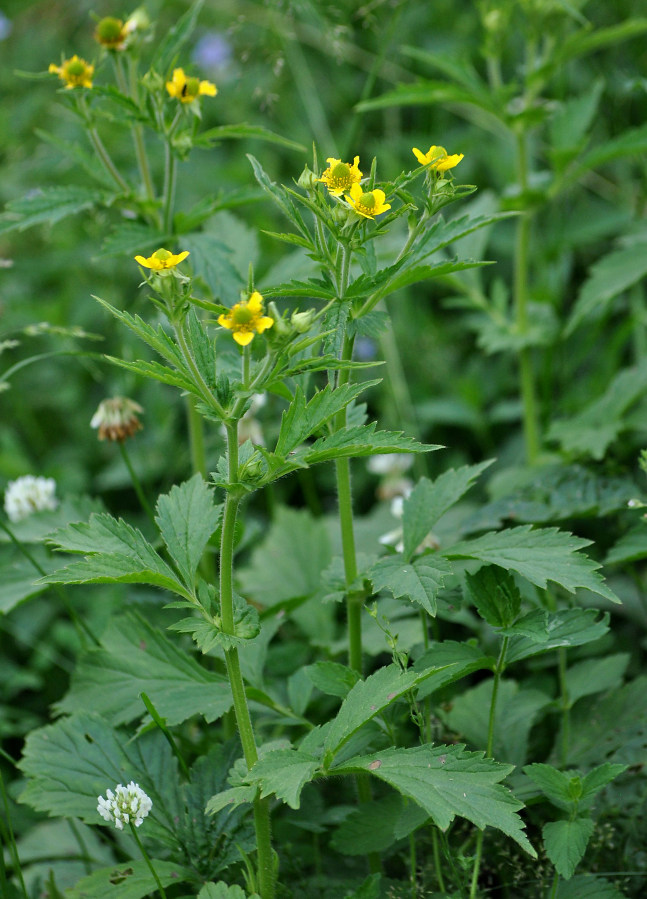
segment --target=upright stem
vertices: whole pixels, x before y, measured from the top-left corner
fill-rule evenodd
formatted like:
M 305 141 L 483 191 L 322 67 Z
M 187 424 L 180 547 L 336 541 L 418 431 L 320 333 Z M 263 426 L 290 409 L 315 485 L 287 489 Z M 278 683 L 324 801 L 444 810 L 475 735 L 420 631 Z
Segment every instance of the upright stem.
M 165 162 L 164 195 L 163 226 L 165 234 L 172 234 L 173 226 L 173 211 L 176 181 L 176 177 L 177 161 L 172 149 L 169 134 L 165 146 Z
M 509 641 L 509 637 L 503 637 L 494 677 L 489 717 L 486 757 L 491 758 L 494 740 L 496 709 L 500 680 L 505 667 L 505 658 Z M 469 899 L 476 899 L 483 844 L 484 830 L 479 830 L 476 841 L 476 854 L 472 877 Z
M 226 497 L 222 525 L 220 567 L 220 596 L 222 629 L 225 634 L 235 635 L 235 625 L 233 591 L 233 565 L 235 524 L 240 499 L 236 492 L 236 486 L 231 486 Z M 235 646 L 225 651 L 225 660 L 232 693 L 237 726 L 247 767 L 251 769 L 258 759 L 258 754 L 241 671 L 238 651 Z M 257 843 L 259 888 L 261 899 L 273 899 L 275 892 L 275 881 L 272 849 L 269 800 L 258 797 L 254 800 L 254 821 Z M 235 485 L 238 479 L 238 421 L 228 421 L 226 425 L 228 456 L 228 469 L 230 485 Z
M 166 894 L 160 879 L 149 857 L 144 848 L 136 829 L 135 825 L 131 822 L 130 825 L 132 833 L 137 843 L 141 853 L 148 867 L 151 872 L 156 883 L 162 899 L 166 899 Z
M 142 508 L 154 527 L 157 527 L 153 513 L 145 495 L 142 485 L 134 469 L 124 441 L 118 441 L 123 460 L 127 468 L 134 488 Z
M 561 765 L 564 769 L 567 764 L 570 739 L 570 702 L 568 692 L 566 676 L 567 668 L 567 651 L 565 647 L 560 647 L 558 650 L 558 660 L 562 722 L 561 745 Z
M 514 301 L 517 330 L 520 335 L 526 334 L 528 329 L 528 266 L 530 231 L 530 213 L 525 211 L 517 218 L 514 260 Z M 523 424 L 527 461 L 532 465 L 538 456 L 540 444 L 535 385 L 532 363 L 531 347 L 524 346 L 519 351 L 520 388 L 523 411 Z M 517 136 L 517 160 L 520 188 L 524 196 L 528 188 L 528 166 L 526 136 L 524 132 Z

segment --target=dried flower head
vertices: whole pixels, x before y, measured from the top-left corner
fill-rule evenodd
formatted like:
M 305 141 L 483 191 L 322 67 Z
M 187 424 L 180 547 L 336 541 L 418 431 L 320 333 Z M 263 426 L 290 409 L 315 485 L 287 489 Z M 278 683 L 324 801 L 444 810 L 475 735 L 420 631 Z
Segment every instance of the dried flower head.
M 248 299 L 234 305 L 228 314 L 221 314 L 218 318 L 218 324 L 232 331 L 234 340 L 241 346 L 249 345 L 256 333 L 261 333 L 274 325 L 274 319 L 268 316 L 263 315 L 263 298 L 258 291 L 254 291 Z
M 420 164 L 427 166 L 432 170 L 441 173 L 458 165 L 464 157 L 464 154 L 456 154 L 449 156 L 444 147 L 432 145 L 427 153 L 423 154 L 418 148 L 412 148 L 413 153 Z
M 138 785 L 132 781 L 125 787 L 121 784 L 117 785 L 114 792 L 108 788 L 106 792 L 106 798 L 99 796 L 97 810 L 104 820 L 113 823 L 118 830 L 123 830 L 124 823 L 139 827 L 152 808 L 152 801 Z
M 146 258 L 140 255 L 134 257 L 139 264 L 147 268 L 157 271 L 172 269 L 188 257 L 190 251 L 183 251 L 176 255 L 161 247 L 153 253 L 150 257 Z
M 359 156 L 355 156 L 353 164 L 343 162 L 339 159 L 329 158 L 327 160 L 329 167 L 317 180 L 325 183 L 330 193 L 335 196 L 339 196 L 345 191 L 349 190 L 353 184 L 359 183 L 362 177 L 362 173 L 359 169 Z
M 70 89 L 78 87 L 92 88 L 92 78 L 95 67 L 76 55 L 68 59 L 63 61 L 60 66 L 56 66 L 53 62 L 49 66 L 49 72 L 58 74 L 59 78 L 65 82 L 65 88 Z
M 345 198 L 353 210 L 365 218 L 372 219 L 391 208 L 390 204 L 385 203 L 385 193 L 380 189 L 364 192 L 358 183 L 353 183 L 350 188 L 350 196 Z
M 58 502 L 55 496 L 56 484 L 55 479 L 29 475 L 25 475 L 9 483 L 6 488 L 4 504 L 5 511 L 10 521 L 17 522 L 26 518 L 35 512 L 49 510 L 56 510 Z
M 92 428 L 99 429 L 99 440 L 117 441 L 122 442 L 133 435 L 143 427 L 136 413 L 143 413 L 142 407 L 134 401 L 124 397 L 114 397 L 101 402 L 91 420 L 90 424 Z
M 187 76 L 182 68 L 176 68 L 173 72 L 172 80 L 166 83 L 166 89 L 171 97 L 179 100 L 183 103 L 192 103 L 199 95 L 204 95 L 213 97 L 218 93 L 215 84 L 205 80 L 201 80 L 196 77 Z

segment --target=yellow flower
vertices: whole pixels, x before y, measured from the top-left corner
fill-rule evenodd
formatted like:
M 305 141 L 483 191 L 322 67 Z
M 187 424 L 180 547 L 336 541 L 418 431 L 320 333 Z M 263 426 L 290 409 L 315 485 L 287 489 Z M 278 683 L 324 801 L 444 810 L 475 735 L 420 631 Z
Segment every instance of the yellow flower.
M 363 192 L 359 184 L 355 183 L 350 186 L 350 197 L 346 197 L 347 202 L 357 213 L 370 220 L 391 208 L 390 204 L 385 203 L 385 193 L 379 189 L 367 192 Z
M 458 165 L 464 157 L 464 154 L 456 154 L 449 156 L 444 147 L 431 145 L 428 153 L 424 154 L 417 148 L 412 148 L 412 151 L 420 164 L 429 166 L 429 168 L 438 172 L 444 172 Z
M 195 77 L 187 77 L 182 68 L 176 68 L 173 72 L 172 80 L 166 83 L 166 88 L 169 94 L 173 98 L 178 99 L 183 103 L 188 103 L 192 102 L 200 95 L 214 96 L 218 93 L 215 84 L 205 80 L 202 81 Z
M 59 67 L 52 63 L 49 66 L 49 72 L 58 74 L 59 78 L 65 82 L 65 88 L 70 89 L 77 87 L 81 87 L 92 88 L 92 78 L 94 71 L 94 67 L 76 55 L 66 60 Z
M 252 341 L 255 332 L 260 334 L 274 325 L 274 321 L 271 317 L 263 315 L 263 298 L 258 291 L 254 291 L 248 300 L 235 304 L 227 315 L 221 314 L 218 319 L 218 324 L 232 331 L 234 340 L 241 346 L 246 346 Z
M 138 255 L 134 257 L 139 264 L 147 268 L 157 271 L 172 269 L 188 257 L 190 251 L 183 251 L 176 255 L 163 248 L 157 250 L 148 258 Z
M 353 184 L 359 183 L 362 177 L 362 172 L 358 169 L 359 161 L 359 156 L 355 156 L 353 165 L 342 162 L 340 159 L 330 158 L 326 159 L 330 167 L 317 180 L 325 183 L 330 193 L 335 196 L 339 196 L 345 191 L 350 189 Z

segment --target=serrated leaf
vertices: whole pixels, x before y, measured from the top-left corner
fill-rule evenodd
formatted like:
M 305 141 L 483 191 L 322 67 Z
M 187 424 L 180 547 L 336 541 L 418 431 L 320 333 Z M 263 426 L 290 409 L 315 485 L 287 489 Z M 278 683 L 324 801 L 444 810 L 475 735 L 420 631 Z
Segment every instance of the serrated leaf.
M 96 870 L 79 880 L 74 887 L 65 890 L 65 899 L 105 899 L 109 896 L 113 899 L 140 899 L 156 892 L 159 887 L 145 859 L 136 859 Z M 157 877 L 164 888 L 177 883 L 192 881 L 195 875 L 191 870 L 175 863 L 158 859 L 151 859 Z
M 324 748 L 329 758 L 334 757 L 348 740 L 366 723 L 379 714 L 392 702 L 421 683 L 435 671 L 436 667 L 420 671 L 412 669 L 403 672 L 397 665 L 390 665 L 380 669 L 365 679 L 358 682 L 347 695 L 337 715 L 332 721 L 325 737 Z
M 0 547 L 0 569 L 2 573 L 2 589 L 0 593 L 0 613 L 6 613 L 20 603 L 43 592 L 46 586 L 35 583 L 40 579 L 40 574 L 33 564 L 22 556 L 5 547 Z M 35 557 L 41 566 L 52 567 L 52 563 L 43 551 L 35 552 Z
M 449 559 L 475 559 L 509 570 L 515 571 L 535 585 L 545 589 L 550 580 L 573 594 L 578 587 L 588 589 L 616 603 L 621 601 L 605 584 L 601 575 L 596 572 L 601 565 L 578 552 L 590 542 L 554 528 L 533 529 L 529 526 L 521 526 L 497 532 L 491 532 L 473 540 L 464 541 L 442 552 Z
M 483 670 L 495 671 L 496 659 L 489 656 L 484 656 L 479 647 L 466 643 L 460 643 L 452 641 L 445 641 L 441 643 L 433 643 L 414 664 L 414 670 L 423 670 L 431 668 L 437 669 L 417 687 L 417 693 L 418 699 L 422 699 L 445 686 L 458 680 L 476 671 Z
M 647 677 L 640 675 L 632 681 L 619 689 L 610 691 L 607 695 L 584 698 L 577 703 L 571 712 L 571 729 L 567 764 L 588 767 L 602 762 L 627 763 L 633 765 L 647 765 Z
M 340 429 L 330 436 L 320 438 L 311 445 L 297 451 L 294 458 L 295 462 L 303 461 L 310 465 L 338 458 L 358 457 L 384 453 L 427 452 L 443 448 L 436 445 L 422 444 L 411 438 L 404 436 L 402 432 L 384 431 L 376 431 L 376 422 L 358 427 Z
M 421 260 L 443 248 L 469 235 L 482 228 L 514 216 L 516 212 L 499 212 L 484 216 L 464 215 L 447 221 L 441 216 L 427 228 L 414 247 L 413 254 L 417 260 Z
M 589 818 L 576 818 L 572 820 L 564 820 L 545 823 L 542 827 L 542 832 L 546 853 L 559 875 L 568 880 L 573 876 L 575 869 L 584 855 L 589 840 L 595 827 L 593 820 Z
M 141 360 L 129 361 L 107 355 L 105 359 L 114 365 L 141 376 L 147 378 L 179 388 L 190 393 L 198 393 L 198 388 L 194 381 L 181 372 L 154 361 L 146 362 Z
M 374 591 L 388 589 L 395 598 L 405 597 L 419 604 L 432 616 L 436 615 L 436 598 L 444 583 L 444 578 L 452 573 L 452 567 L 446 559 L 434 553 L 427 553 L 410 562 L 405 562 L 399 554 L 382 558 L 370 568 L 368 575 L 373 583 Z
M 585 809 L 591 806 L 597 794 L 613 780 L 625 771 L 630 766 L 622 764 L 613 764 L 607 763 L 597 767 L 586 774 L 581 783 L 581 798 L 579 804 L 579 809 Z
M 647 526 L 641 521 L 638 525 L 634 527 L 620 538 L 612 547 L 607 554 L 604 561 L 605 565 L 619 564 L 636 561 L 647 557 Z
M 591 318 L 598 320 L 604 315 L 611 300 L 645 277 L 647 273 L 647 256 L 643 245 L 639 244 L 619 248 L 604 256 L 591 267 L 589 274 L 580 291 L 572 313 L 566 328 L 566 334 L 570 336 L 584 319 Z
M 420 480 L 403 504 L 403 557 L 409 560 L 436 523 L 470 488 L 484 470 L 492 463 L 492 459 L 473 466 L 464 466 L 457 470 L 452 469 L 441 475 L 433 482 L 426 478 Z
M 340 355 L 347 324 L 350 317 L 352 304 L 348 301 L 338 301 L 331 306 L 325 314 L 322 328 L 328 334 L 324 339 L 322 347 L 322 354 L 338 357 Z
M 150 226 L 134 222 L 120 221 L 118 225 L 107 235 L 102 244 L 100 256 L 113 256 L 122 257 L 126 255 L 135 255 L 151 251 L 168 242 L 169 236 Z
M 93 189 L 76 186 L 56 186 L 37 190 L 22 199 L 7 203 L 7 211 L 0 216 L 0 233 L 6 233 L 14 230 L 23 231 L 35 225 L 46 223 L 51 225 L 67 217 L 98 205 L 109 205 L 116 196 Z
M 262 797 L 273 793 L 281 800 L 294 809 L 298 809 L 300 805 L 300 795 L 304 785 L 310 781 L 313 775 L 320 765 L 320 760 L 300 750 L 292 749 L 279 749 L 267 753 L 255 764 L 249 773 L 249 779 L 260 787 Z
M 466 573 L 466 582 L 472 599 L 478 612 L 485 621 L 493 627 L 507 627 L 513 624 L 519 613 L 521 605 L 521 595 L 511 575 L 506 571 L 496 566 L 485 566 L 474 574 Z
M 302 144 L 284 137 L 277 133 L 258 125 L 251 125 L 243 122 L 235 124 L 217 126 L 209 129 L 199 134 L 196 140 L 196 145 L 211 145 L 215 142 L 222 140 L 241 139 L 252 138 L 280 145 L 298 152 L 305 152 L 306 148 Z
M 237 298 L 244 286 L 244 280 L 233 262 L 233 251 L 218 236 L 206 231 L 182 235 L 182 246 L 190 252 L 190 260 L 195 276 L 203 279 L 216 297 L 230 298 Z
M 568 881 L 561 880 L 557 890 L 556 899 L 626 899 L 626 894 L 622 892 L 611 882 L 602 877 L 590 874 L 577 875 Z
M 647 152 L 647 124 L 628 129 L 617 137 L 597 145 L 580 158 L 577 162 L 568 172 L 568 180 L 572 182 L 578 179 L 586 172 L 612 161 L 630 156 L 639 156 Z
M 152 348 L 167 361 L 179 369 L 184 369 L 184 362 L 177 346 L 161 325 L 156 329 L 151 326 L 138 315 L 132 316 L 128 313 L 117 309 L 99 297 L 94 298 L 109 311 L 112 315 Z
M 254 801 L 257 795 L 258 791 L 255 785 L 241 785 L 221 792 L 213 796 L 208 802 L 206 806 L 206 813 L 210 815 L 218 813 L 226 809 L 234 810 L 240 806 L 250 804 Z
M 69 691 L 56 707 L 58 711 L 71 714 L 90 708 L 109 719 L 116 725 L 130 722 L 147 714 L 140 695 L 146 693 L 169 726 L 174 726 L 195 715 L 202 715 L 209 722 L 219 719 L 232 705 L 231 691 L 225 677 L 198 664 L 193 657 L 170 641 L 163 631 L 149 624 L 142 616 L 131 613 L 114 619 L 101 638 L 101 647 L 83 655 L 74 673 Z
M 321 661 L 307 666 L 303 670 L 314 686 L 325 694 L 345 698 L 350 690 L 358 681 L 360 676 L 355 670 L 339 663 L 328 661 Z
M 468 753 L 462 745 L 436 746 L 427 745 L 408 749 L 389 749 L 367 756 L 354 758 L 334 768 L 332 774 L 367 772 L 386 782 L 421 806 L 442 830 L 446 830 L 457 816 L 464 817 L 481 829 L 491 825 L 509 836 L 534 858 L 536 854 L 523 831 L 523 823 L 516 813 L 522 806 L 500 782 L 511 772 L 512 767 L 483 757 L 483 753 Z
M 325 423 L 342 410 L 363 391 L 379 383 L 379 379 L 355 384 L 347 384 L 334 389 L 329 384 L 322 390 L 316 392 L 307 404 L 302 389 L 297 385 L 292 403 L 282 415 L 281 426 L 275 452 L 278 456 L 285 457 L 312 435 L 317 433 Z
M 502 634 L 511 636 L 506 657 L 507 664 L 542 653 L 554 648 L 581 645 L 598 640 L 608 632 L 608 612 L 598 620 L 599 611 L 592 609 L 563 609 L 553 614 L 543 610 L 534 610 L 526 615 L 512 626 L 501 631 Z
M 43 579 L 41 583 L 147 583 L 173 591 L 190 598 L 172 570 L 160 557 L 146 540 L 140 531 L 124 522 L 104 513 L 92 515 L 87 523 L 80 522 L 55 531 L 50 537 L 50 542 L 61 549 L 76 553 L 88 553 L 84 561 L 73 563 Z
M 198 567 L 208 541 L 217 528 L 223 507 L 215 505 L 213 489 L 206 484 L 198 472 L 188 481 L 179 486 L 173 486 L 168 494 L 160 496 L 157 502 L 157 512 L 156 521 L 162 537 L 188 588 L 192 589 Z
M 27 738 L 19 766 L 29 780 L 19 799 L 35 809 L 56 817 L 62 816 L 77 817 L 92 825 L 103 823 L 97 811 L 97 798 L 118 783 L 137 782 L 153 801 L 153 807 L 145 822 L 148 835 L 175 849 L 178 845 L 174 833 L 174 818 L 180 813 L 181 801 L 177 791 L 178 777 L 176 761 L 164 736 L 158 730 L 144 735 L 134 741 L 117 731 L 98 715 L 84 713 L 32 731 Z
M 572 772 L 561 771 L 548 764 L 540 763 L 535 763 L 524 766 L 523 771 L 541 791 L 544 796 L 554 805 L 563 810 L 573 809 L 574 801 L 571 789 L 571 783 L 574 776 Z

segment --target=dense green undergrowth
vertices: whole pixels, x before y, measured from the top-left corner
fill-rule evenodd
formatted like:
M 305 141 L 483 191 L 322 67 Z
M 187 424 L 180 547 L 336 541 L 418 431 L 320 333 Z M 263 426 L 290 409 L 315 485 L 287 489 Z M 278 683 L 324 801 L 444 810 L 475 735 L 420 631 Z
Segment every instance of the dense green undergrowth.
M 595 899 L 643 896 L 647 882 L 645 625 L 645 393 L 647 388 L 644 44 L 647 22 L 632 5 L 538 0 L 449 3 L 152 3 L 128 10 L 76 4 L 8 4 L 0 29 L 6 52 L 0 231 L 3 289 L 0 299 L 0 483 L 6 496 L 0 522 L 1 895 L 11 899 L 322 897 L 353 899 L 397 897 Z

